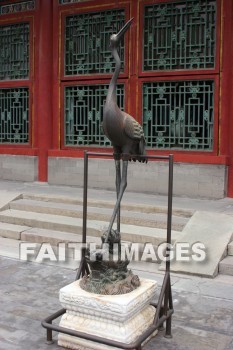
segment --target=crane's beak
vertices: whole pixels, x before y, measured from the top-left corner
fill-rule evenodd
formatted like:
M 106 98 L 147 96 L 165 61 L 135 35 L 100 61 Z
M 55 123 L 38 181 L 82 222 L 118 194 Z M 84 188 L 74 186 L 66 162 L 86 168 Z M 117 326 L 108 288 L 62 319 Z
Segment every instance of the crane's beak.
M 123 36 L 130 26 L 134 18 L 131 18 L 121 29 L 116 35 L 117 39 L 117 41 L 118 43 Z

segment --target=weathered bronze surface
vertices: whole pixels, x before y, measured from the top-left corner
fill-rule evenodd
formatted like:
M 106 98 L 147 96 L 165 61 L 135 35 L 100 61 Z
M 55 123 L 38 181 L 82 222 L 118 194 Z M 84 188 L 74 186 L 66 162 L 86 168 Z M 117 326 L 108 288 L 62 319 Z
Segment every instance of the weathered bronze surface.
M 121 111 L 117 104 L 116 93 L 116 86 L 121 67 L 121 62 L 117 51 L 120 41 L 130 26 L 134 18 L 131 18 L 117 34 L 110 35 L 110 47 L 116 64 L 114 73 L 110 82 L 103 114 L 103 129 L 105 134 L 111 142 L 114 150 L 114 154 L 116 169 L 116 179 L 117 201 L 108 228 L 105 241 L 107 242 L 115 219 L 118 212 L 118 231 L 120 231 L 120 218 L 119 220 L 120 205 L 123 194 L 127 186 L 127 175 L 128 161 L 131 160 L 143 162 L 147 160 L 142 156 L 146 154 L 145 149 L 145 140 L 143 130 L 140 124 L 131 116 L 123 111 Z M 120 162 L 121 158 L 123 163 L 122 174 Z
M 121 112 L 116 103 L 116 84 L 120 69 L 120 61 L 117 52 L 117 48 L 120 39 L 124 34 L 132 22 L 132 18 L 119 32 L 111 37 L 111 43 L 112 52 L 116 61 L 116 69 L 114 73 L 110 84 L 106 103 L 104 111 L 104 131 L 111 141 L 114 148 L 114 155 L 116 167 L 116 178 L 117 200 L 108 229 L 102 236 L 102 242 L 110 244 L 106 253 L 113 254 L 113 247 L 116 243 L 120 248 L 120 205 L 123 194 L 127 184 L 127 169 L 129 160 L 137 160 L 145 162 L 148 159 L 169 159 L 168 203 L 167 226 L 167 244 L 171 245 L 172 202 L 173 176 L 173 156 L 145 156 L 145 144 L 143 132 L 141 126 L 130 116 L 123 112 Z M 85 249 L 83 252 L 76 279 L 80 279 L 83 276 L 81 283 L 84 289 L 88 291 L 105 294 L 122 294 L 127 293 L 141 285 L 138 276 L 134 276 L 131 271 L 127 269 L 128 260 L 122 261 L 120 257 L 116 262 L 112 259 L 104 260 L 105 250 L 105 244 L 103 244 L 101 249 L 92 252 L 97 259 L 93 261 L 90 254 L 85 255 Z M 131 349 L 142 350 L 142 344 L 152 336 L 156 330 L 163 327 L 165 321 L 166 325 L 165 337 L 171 338 L 171 317 L 174 312 L 171 287 L 170 270 L 170 260 L 166 261 L 166 271 L 158 302 L 150 304 L 155 307 L 155 315 L 152 325 L 138 337 L 138 339 L 130 344 L 103 338 L 95 335 L 82 332 L 52 324 L 53 321 L 66 312 L 64 308 L 42 321 L 42 326 L 47 329 L 47 343 L 52 344 L 52 331 L 56 331 L 76 337 L 96 342 L 123 349 Z M 86 244 L 87 222 L 87 202 L 88 156 L 102 156 L 106 157 L 106 153 L 84 152 L 84 185 L 83 208 L 83 226 L 82 243 Z M 118 213 L 117 226 L 117 230 L 112 230 L 113 223 Z M 123 170 L 121 175 L 120 159 L 123 161 Z M 87 261 L 92 269 L 90 273 Z
M 117 104 L 116 95 L 116 86 L 121 67 L 121 62 L 117 51 L 120 41 L 132 22 L 133 18 L 131 18 L 117 34 L 110 35 L 110 47 L 116 64 L 114 73 L 110 82 L 103 114 L 103 129 L 105 134 L 112 143 L 114 150 L 115 158 L 120 160 L 121 156 L 126 160 L 130 160 L 132 155 L 145 155 L 145 142 L 143 130 L 140 124 L 130 115 L 120 110 Z M 146 159 L 134 157 L 134 160 L 144 161 Z
M 117 199 L 107 231 L 103 234 L 102 239 L 103 244 L 108 244 L 108 250 L 109 260 L 105 260 L 106 254 L 105 248 L 100 249 L 95 252 L 88 253 L 86 257 L 88 263 L 91 271 L 89 275 L 85 275 L 80 285 L 84 289 L 88 291 L 100 294 L 122 294 L 127 293 L 137 288 L 140 284 L 139 278 L 126 268 L 130 261 L 122 261 L 120 256 L 115 262 L 112 255 L 113 245 L 117 243 L 120 247 L 120 203 L 127 185 L 127 176 L 128 160 L 146 162 L 145 143 L 143 130 L 140 124 L 130 115 L 120 110 L 117 104 L 116 93 L 116 86 L 121 67 L 120 59 L 117 51 L 120 41 L 132 23 L 133 17 L 123 27 L 117 34 L 110 35 L 110 46 L 116 65 L 108 90 L 103 116 L 103 129 L 105 134 L 111 142 L 114 150 L 114 155 L 116 170 L 116 185 Z M 117 215 L 117 231 L 111 229 Z M 121 171 L 121 159 L 123 163 L 122 174 Z
M 85 275 L 80 282 L 81 288 L 89 292 L 100 294 L 108 295 L 112 295 L 125 294 L 130 292 L 137 288 L 141 284 L 138 276 L 133 274 L 131 270 L 128 270 L 127 266 L 130 262 L 127 260 L 121 260 L 113 261 L 112 257 L 111 255 L 108 261 L 100 260 L 93 261 L 86 259 L 91 269 L 90 275 Z
M 116 230 L 111 229 L 107 244 L 105 243 L 106 232 L 101 236 L 103 244 L 102 248 L 90 252 L 88 249 L 86 256 L 86 262 L 88 263 L 90 270 L 90 274 L 85 274 L 80 283 L 81 288 L 89 292 L 100 294 L 110 295 L 125 294 L 130 292 L 137 288 L 140 284 L 139 276 L 133 274 L 127 267 L 130 261 L 126 259 L 122 260 L 121 257 L 121 242 L 120 233 Z M 116 253 L 113 248 L 118 248 Z

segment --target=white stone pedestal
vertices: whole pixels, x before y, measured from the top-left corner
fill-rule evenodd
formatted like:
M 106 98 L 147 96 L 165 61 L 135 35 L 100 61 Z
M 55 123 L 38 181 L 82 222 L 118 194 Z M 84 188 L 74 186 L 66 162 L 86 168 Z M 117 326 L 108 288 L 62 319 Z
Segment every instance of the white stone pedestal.
M 152 324 L 155 313 L 155 308 L 149 305 L 151 301 L 154 297 L 157 286 L 157 282 L 145 279 L 140 279 L 141 285 L 135 290 L 127 294 L 119 295 L 101 295 L 87 292 L 80 288 L 79 281 L 73 282 L 60 290 L 60 301 L 66 312 L 62 317 L 59 326 L 93 335 L 129 344 L 130 343 L 136 341 L 139 336 Z M 119 348 L 109 346 L 83 339 L 59 333 L 58 338 L 58 345 L 62 346 L 65 348 L 76 350 L 119 350 Z

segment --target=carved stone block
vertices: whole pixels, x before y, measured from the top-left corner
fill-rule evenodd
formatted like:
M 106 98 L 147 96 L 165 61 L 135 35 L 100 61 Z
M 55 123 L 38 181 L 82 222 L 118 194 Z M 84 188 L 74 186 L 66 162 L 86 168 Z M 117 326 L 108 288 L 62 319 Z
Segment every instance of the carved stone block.
M 145 279 L 141 279 L 141 285 L 135 290 L 129 293 L 122 295 L 101 295 L 87 292 L 80 288 L 79 283 L 81 281 L 76 281 L 65 287 L 60 290 L 60 302 L 67 312 L 61 317 L 60 326 L 104 338 L 126 343 L 130 343 L 136 340 L 152 324 L 155 313 L 155 308 L 149 305 L 154 297 L 157 285 L 157 282 Z M 62 346 L 69 349 L 78 350 L 116 350 L 120 348 L 108 346 L 87 340 L 59 333 L 58 340 L 58 345 Z

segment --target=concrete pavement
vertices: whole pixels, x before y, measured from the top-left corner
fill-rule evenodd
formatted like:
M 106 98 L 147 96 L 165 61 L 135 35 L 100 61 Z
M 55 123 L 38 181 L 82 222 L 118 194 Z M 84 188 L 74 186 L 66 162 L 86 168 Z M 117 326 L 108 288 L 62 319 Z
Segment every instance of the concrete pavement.
M 56 332 L 54 336 L 55 343 L 49 346 L 45 344 L 45 331 L 41 326 L 41 320 L 59 309 L 58 293 L 60 288 L 73 281 L 75 277 L 74 269 L 54 265 L 52 266 L 20 261 L 12 258 L 0 257 L 0 295 L 1 307 L 0 330 L 0 350 L 56 350 L 60 349 L 56 343 Z M 147 350 L 213 350 L 233 350 L 233 276 L 218 275 L 214 280 L 186 275 L 172 274 L 172 285 L 175 313 L 173 319 L 173 339 L 164 339 L 162 332 L 143 348 Z M 36 194 L 43 196 L 50 195 L 62 197 L 82 198 L 82 188 L 63 186 L 51 186 L 47 184 L 0 181 L 0 205 L 2 209 L 12 198 L 16 198 L 23 193 Z M 176 210 L 207 211 L 218 214 L 222 213 L 233 216 L 233 199 L 226 198 L 218 200 L 204 200 L 176 197 L 173 201 L 173 205 Z M 127 203 L 136 203 L 140 206 L 149 205 L 160 207 L 167 207 L 167 197 L 126 192 L 123 201 Z M 130 265 L 139 276 L 157 280 L 160 288 L 163 280 L 163 272 L 158 270 L 158 265 L 150 263 L 135 263 Z M 115 193 L 110 191 L 90 189 L 88 193 L 90 197 L 97 200 L 102 199 L 115 201 Z
M 59 289 L 74 280 L 75 276 L 74 270 L 53 266 L 49 266 L 33 263 L 25 263 L 12 259 L 0 257 L 0 264 L 1 317 L 0 322 L 0 350 L 60 350 L 56 343 L 57 336 L 54 332 L 54 344 L 50 345 L 45 344 L 45 330 L 41 326 L 41 320 L 61 308 L 58 299 Z M 146 350 L 229 350 L 233 350 L 233 278 L 229 276 L 219 276 L 213 280 L 190 276 L 172 275 L 172 286 L 175 312 L 172 325 L 173 333 L 173 339 L 165 339 L 162 332 L 143 348 Z M 145 274 L 145 267 L 135 266 L 135 272 L 142 276 L 157 280 L 160 289 L 163 277 L 162 273 L 154 272 L 154 264 L 148 264 L 148 270 Z

